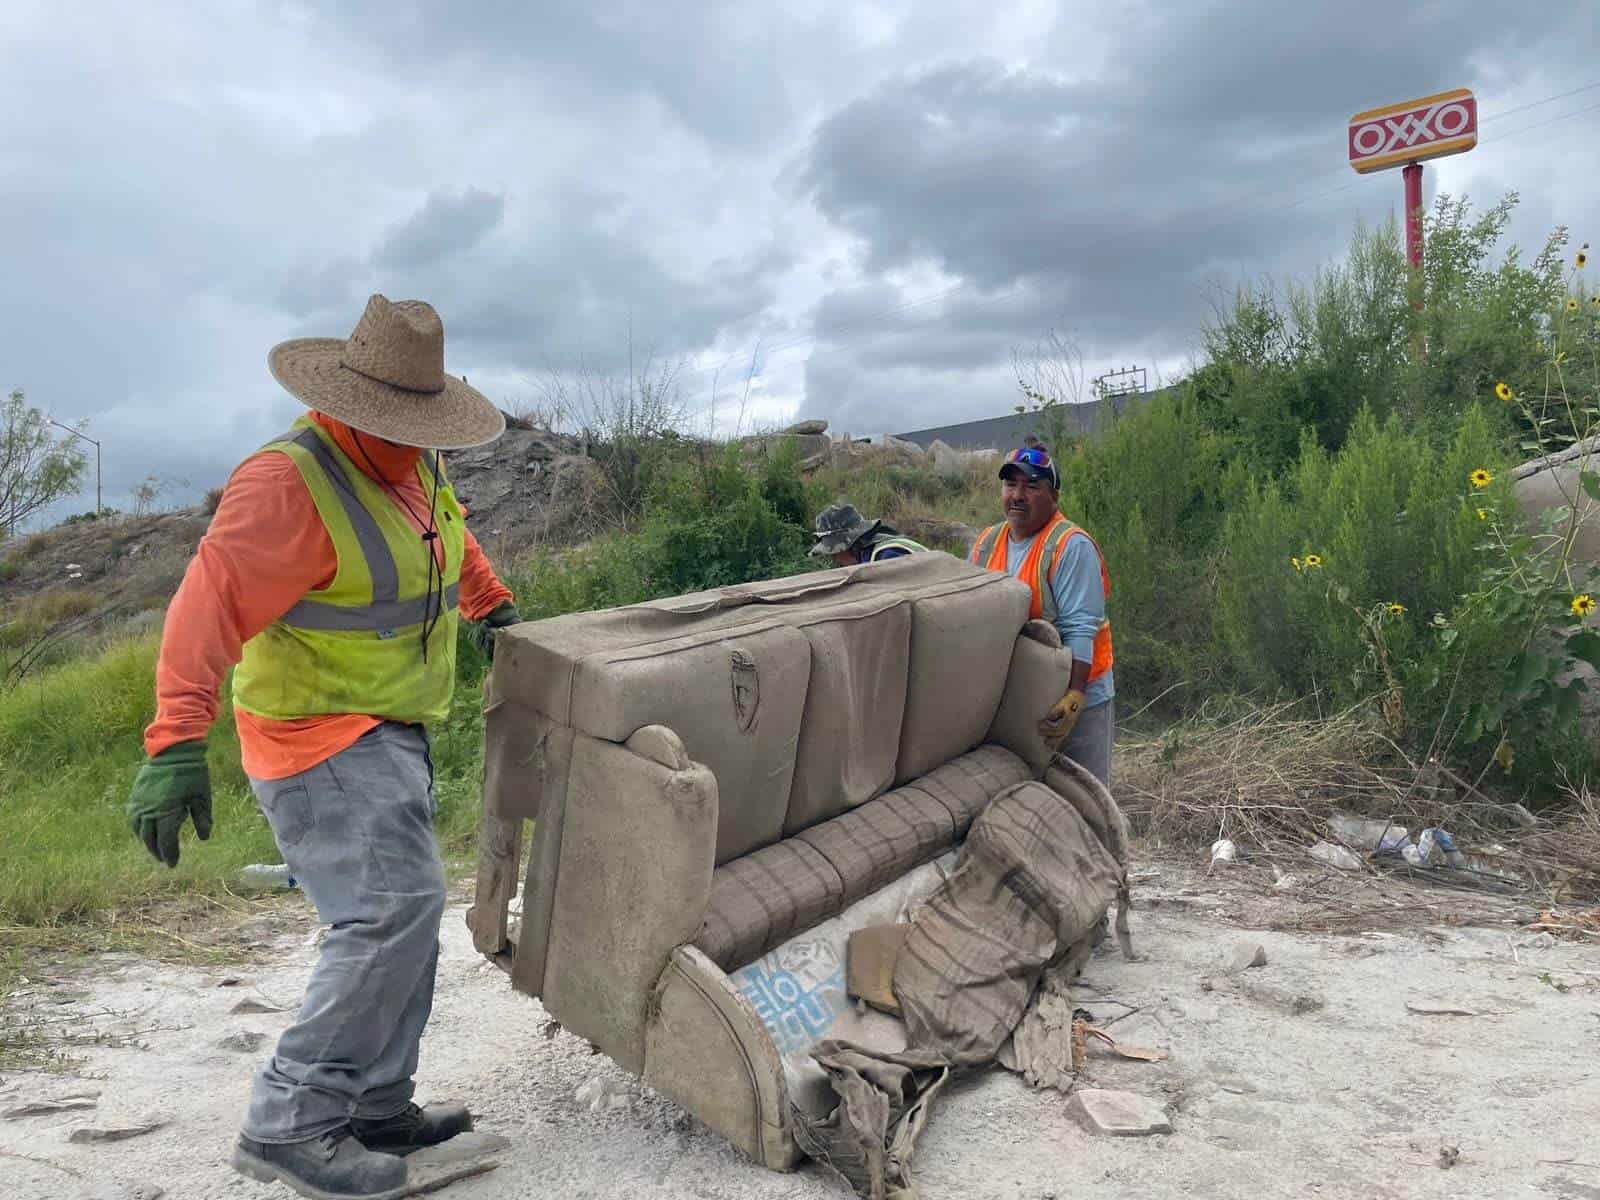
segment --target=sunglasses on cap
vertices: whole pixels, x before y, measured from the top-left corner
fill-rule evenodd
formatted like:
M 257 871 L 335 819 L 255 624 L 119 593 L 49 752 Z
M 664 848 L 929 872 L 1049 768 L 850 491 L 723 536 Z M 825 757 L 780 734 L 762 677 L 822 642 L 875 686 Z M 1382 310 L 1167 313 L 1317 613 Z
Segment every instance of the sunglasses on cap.
M 1001 468 L 1002 478 L 1007 467 L 1016 466 L 1022 469 L 1023 473 L 1031 478 L 1048 480 L 1059 491 L 1059 473 L 1047 451 L 1038 447 L 1020 447 L 1007 454 Z

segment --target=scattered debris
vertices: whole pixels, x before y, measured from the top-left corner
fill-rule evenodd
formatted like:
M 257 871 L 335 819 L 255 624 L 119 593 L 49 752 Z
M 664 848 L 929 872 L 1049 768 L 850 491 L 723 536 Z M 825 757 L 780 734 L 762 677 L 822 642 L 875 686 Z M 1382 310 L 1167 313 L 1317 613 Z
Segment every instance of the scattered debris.
M 1237 946 L 1229 958 L 1227 968 L 1229 974 L 1238 974 L 1247 969 L 1267 966 L 1267 956 L 1264 946 L 1258 944 L 1253 946 L 1247 943 Z
M 1091 1134 L 1103 1136 L 1139 1137 L 1173 1132 L 1173 1128 L 1164 1108 L 1156 1102 L 1133 1093 L 1100 1089 L 1078 1089 L 1068 1101 L 1068 1113 Z
M 74 1129 L 67 1140 L 74 1144 L 92 1144 L 118 1142 L 145 1135 L 163 1127 L 169 1123 L 165 1118 L 153 1118 L 136 1124 L 104 1127 L 82 1127 Z
M 157 1185 L 146 1183 L 113 1182 L 105 1184 L 88 1195 L 87 1200 L 162 1200 L 166 1195 L 165 1189 Z
M 540 1035 L 543 1040 L 550 1040 L 563 1030 L 560 1022 L 552 1019 L 544 1023 L 540 1029 Z
M 1362 819 L 1345 813 L 1335 813 L 1329 819 L 1329 829 L 1338 842 L 1351 849 L 1363 853 L 1388 852 L 1398 851 L 1410 841 L 1406 827 L 1381 820 Z
M 1337 869 L 1353 871 L 1361 869 L 1362 861 L 1359 856 L 1346 847 L 1325 841 L 1319 841 L 1308 850 L 1311 858 Z
M 1210 855 L 1210 861 L 1212 866 L 1233 864 L 1237 861 L 1237 848 L 1234 842 L 1223 837 L 1212 844 Z
M 253 1052 L 259 1048 L 266 1039 L 266 1035 L 260 1032 L 247 1030 L 238 1032 L 220 1040 L 217 1045 L 220 1049 L 244 1053 Z
M 1576 938 L 1600 938 L 1600 907 L 1584 911 L 1574 912 L 1555 909 L 1542 909 L 1537 919 L 1524 928 L 1549 938 L 1552 946 L 1557 936 Z
M 1408 1012 L 1419 1015 L 1448 1016 L 1465 1016 L 1469 1017 L 1481 1015 L 1478 1010 L 1452 1005 L 1429 1003 L 1420 1003 L 1407 1001 L 1405 1006 Z
M 285 1007 L 273 1005 L 263 1001 L 252 998 L 247 998 L 234 1005 L 229 1013 L 236 1014 L 270 1014 L 288 1011 Z
M 242 984 L 242 979 L 236 976 L 227 976 L 217 982 L 216 987 L 223 988 L 236 987 Z
M 624 1082 L 606 1074 L 597 1073 L 576 1090 L 575 1101 L 593 1112 L 624 1108 L 630 1104 L 628 1088 Z
M 98 1105 L 99 1091 L 70 1094 L 56 1098 L 34 1101 L 0 1111 L 0 1119 L 11 1120 L 94 1108 Z
M 1460 1149 L 1456 1146 L 1444 1145 L 1440 1147 L 1438 1158 L 1438 1166 L 1442 1169 L 1449 1169 L 1455 1166 L 1460 1160 Z
M 400 1196 L 414 1196 L 437 1191 L 454 1182 L 488 1172 L 499 1166 L 499 1158 L 511 1145 L 510 1140 L 498 1134 L 470 1131 L 458 1135 L 444 1143 L 421 1150 L 407 1156 L 407 1182 Z

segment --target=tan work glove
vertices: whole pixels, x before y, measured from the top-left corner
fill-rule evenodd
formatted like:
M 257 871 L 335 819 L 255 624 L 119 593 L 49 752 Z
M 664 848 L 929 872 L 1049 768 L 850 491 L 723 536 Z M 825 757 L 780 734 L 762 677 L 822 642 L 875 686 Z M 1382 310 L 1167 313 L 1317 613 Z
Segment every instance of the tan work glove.
M 1053 750 L 1058 749 L 1067 738 L 1078 721 L 1085 703 L 1085 694 L 1080 690 L 1071 690 L 1055 703 L 1038 725 L 1039 736 Z

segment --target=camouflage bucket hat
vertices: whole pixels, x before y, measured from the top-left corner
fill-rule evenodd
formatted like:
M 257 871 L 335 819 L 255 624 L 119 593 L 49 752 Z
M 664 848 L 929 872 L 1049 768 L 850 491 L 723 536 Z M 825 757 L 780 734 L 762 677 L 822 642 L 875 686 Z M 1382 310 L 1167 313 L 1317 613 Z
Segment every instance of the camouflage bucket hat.
M 814 556 L 830 555 L 847 550 L 857 542 L 880 527 L 881 521 L 871 521 L 861 516 L 852 504 L 842 503 L 829 506 L 820 512 L 816 518 L 814 534 L 817 540 L 809 552 Z

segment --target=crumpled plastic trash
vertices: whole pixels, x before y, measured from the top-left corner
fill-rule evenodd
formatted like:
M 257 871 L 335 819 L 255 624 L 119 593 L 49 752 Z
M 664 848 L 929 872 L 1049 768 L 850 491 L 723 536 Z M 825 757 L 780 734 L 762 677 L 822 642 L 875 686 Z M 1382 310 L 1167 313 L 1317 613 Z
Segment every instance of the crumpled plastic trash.
M 1229 839 L 1223 838 L 1213 843 L 1210 854 L 1210 861 L 1213 866 L 1231 864 L 1237 862 L 1237 848 L 1234 842 Z
M 605 1074 L 597 1073 L 578 1088 L 575 1094 L 576 1102 L 594 1112 L 627 1107 L 630 1102 L 629 1088 L 625 1082 Z
M 1340 870 L 1359 870 L 1362 864 L 1361 858 L 1347 847 L 1323 841 L 1319 841 L 1308 850 L 1312 858 Z

